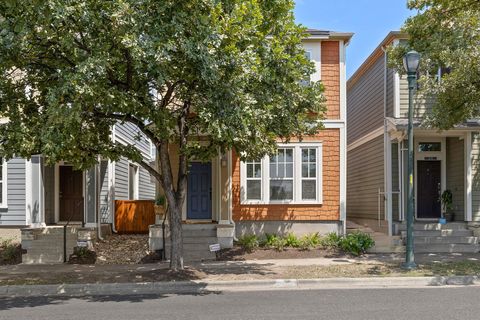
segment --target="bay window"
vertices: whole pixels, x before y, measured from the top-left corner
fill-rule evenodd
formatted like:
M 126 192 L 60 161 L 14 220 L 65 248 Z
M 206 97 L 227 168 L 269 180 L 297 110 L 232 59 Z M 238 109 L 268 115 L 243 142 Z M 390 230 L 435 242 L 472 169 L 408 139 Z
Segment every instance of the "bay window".
M 313 204 L 320 204 L 322 201 L 321 189 L 322 185 L 321 176 L 321 161 L 322 147 L 321 143 L 295 143 L 291 144 L 280 144 L 276 154 L 259 160 L 242 162 L 240 167 L 241 183 L 241 200 L 242 204 L 280 204 L 284 203 Z

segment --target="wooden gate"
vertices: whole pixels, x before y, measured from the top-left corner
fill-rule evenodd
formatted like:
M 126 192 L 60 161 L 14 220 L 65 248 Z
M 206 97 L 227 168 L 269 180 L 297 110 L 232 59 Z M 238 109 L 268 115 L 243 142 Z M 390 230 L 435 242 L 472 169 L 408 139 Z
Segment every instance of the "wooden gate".
M 115 227 L 118 233 L 125 234 L 144 233 L 148 233 L 149 229 L 149 225 L 155 224 L 154 201 L 150 200 L 115 200 Z

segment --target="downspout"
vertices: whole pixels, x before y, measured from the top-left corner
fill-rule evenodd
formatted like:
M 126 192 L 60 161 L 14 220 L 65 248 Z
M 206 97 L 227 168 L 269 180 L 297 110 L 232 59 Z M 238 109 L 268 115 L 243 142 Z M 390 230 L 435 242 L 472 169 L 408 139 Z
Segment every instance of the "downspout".
M 98 156 L 97 157 L 98 164 L 96 164 L 95 169 L 95 179 L 96 193 L 95 198 L 96 202 L 97 222 L 97 236 L 99 240 L 103 240 L 101 232 L 101 223 L 100 202 L 100 181 L 99 183 L 101 158 L 102 157 Z

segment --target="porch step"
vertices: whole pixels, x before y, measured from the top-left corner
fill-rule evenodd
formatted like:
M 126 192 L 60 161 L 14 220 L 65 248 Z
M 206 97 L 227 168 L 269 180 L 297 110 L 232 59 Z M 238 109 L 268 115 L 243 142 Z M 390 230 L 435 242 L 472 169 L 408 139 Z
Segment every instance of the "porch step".
M 218 242 L 218 240 L 216 236 L 200 237 L 195 237 L 191 236 L 187 237 L 184 236 L 183 241 L 184 247 L 185 245 L 196 244 L 213 244 Z
M 480 250 L 480 245 L 476 244 L 415 244 L 414 249 L 415 253 L 478 253 Z
M 472 236 L 418 236 L 414 238 L 415 245 L 426 244 L 478 244 L 478 237 Z
M 469 230 L 457 230 L 447 229 L 444 229 L 440 230 L 418 230 L 413 232 L 414 237 L 419 237 L 423 236 L 432 237 L 465 237 L 471 236 L 473 235 L 473 231 Z M 401 231 L 401 234 L 402 238 L 406 238 L 406 231 Z
M 428 231 L 451 230 L 468 230 L 467 228 L 467 224 L 464 222 L 450 222 L 446 224 L 434 223 L 415 223 L 413 227 L 415 231 Z M 406 231 L 406 224 L 402 223 L 403 224 L 397 224 L 396 226 L 398 231 Z
M 208 260 L 213 260 L 217 257 L 214 252 L 210 252 L 209 245 L 218 243 L 216 227 L 217 229 L 217 224 L 182 224 L 183 237 L 184 261 L 188 262 Z M 166 239 L 166 252 L 168 258 L 171 246 L 170 239 Z

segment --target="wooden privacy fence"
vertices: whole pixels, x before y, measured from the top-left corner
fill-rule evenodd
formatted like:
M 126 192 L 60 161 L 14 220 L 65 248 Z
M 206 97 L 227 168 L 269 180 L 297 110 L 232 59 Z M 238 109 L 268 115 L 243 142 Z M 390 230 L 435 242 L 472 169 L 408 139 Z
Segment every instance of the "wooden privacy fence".
M 148 233 L 149 229 L 149 225 L 155 224 L 154 201 L 152 200 L 115 200 L 115 227 L 118 232 L 122 234 L 144 233 Z

